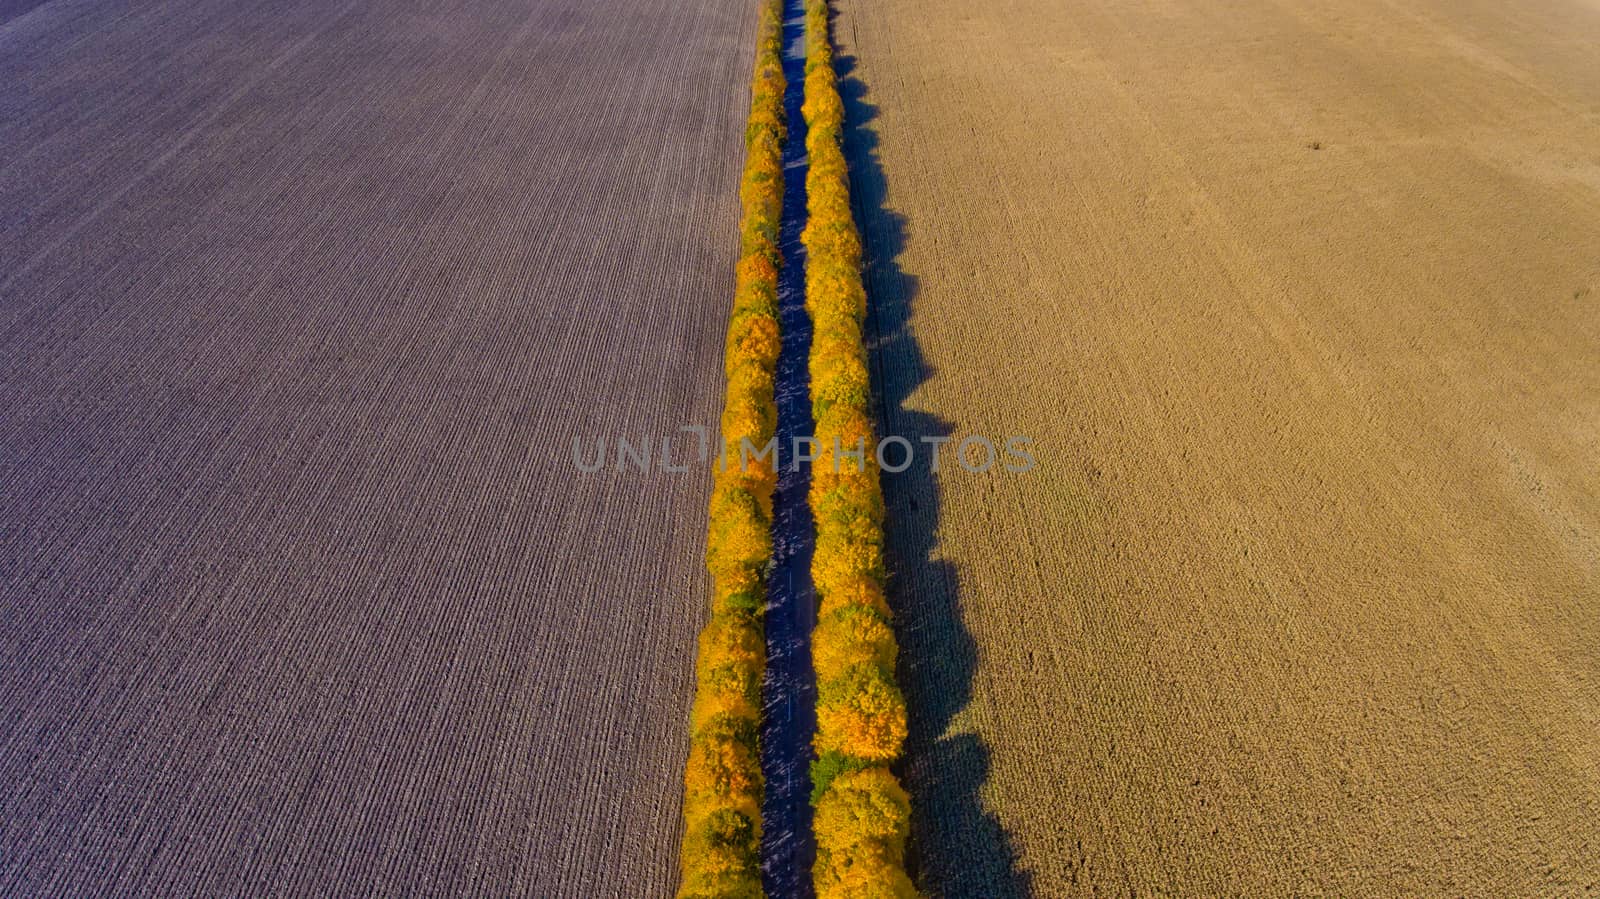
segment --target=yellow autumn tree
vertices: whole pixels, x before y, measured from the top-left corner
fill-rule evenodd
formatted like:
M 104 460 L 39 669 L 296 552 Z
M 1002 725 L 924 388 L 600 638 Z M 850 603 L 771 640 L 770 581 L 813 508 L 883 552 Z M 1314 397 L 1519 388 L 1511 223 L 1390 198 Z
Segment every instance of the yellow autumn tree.
M 759 863 L 763 785 L 759 755 L 760 689 L 766 658 L 761 612 L 764 602 L 764 574 L 771 556 L 772 493 L 777 480 L 772 458 L 746 460 L 740 446 L 764 447 L 775 431 L 774 373 L 780 345 L 777 294 L 780 254 L 778 242 L 783 190 L 782 149 L 785 138 L 784 79 L 781 60 L 781 0 L 764 0 L 760 15 L 751 104 L 745 135 L 746 161 L 740 187 L 740 258 L 735 269 L 734 296 L 725 345 L 726 392 L 722 415 L 720 449 L 709 500 L 706 562 L 712 580 L 711 617 L 699 636 L 696 664 L 696 694 L 690 717 L 690 747 L 684 782 L 680 899 L 758 899 L 763 896 Z
M 801 236 L 807 253 L 806 306 L 814 325 L 809 367 L 818 456 L 813 464 L 810 500 L 817 531 L 812 570 L 820 614 L 812 638 L 812 657 L 818 685 L 812 782 L 817 853 L 812 879 L 819 899 L 901 899 L 918 895 L 904 869 L 905 844 L 909 828 L 910 800 L 888 767 L 901 756 L 907 733 L 906 702 L 894 679 L 897 649 L 884 593 L 883 504 L 874 457 L 875 440 L 868 366 L 862 331 L 867 307 L 861 273 L 862 243 L 851 211 L 848 172 L 842 146 L 844 111 L 833 66 L 827 0 L 807 0 L 807 42 L 803 112 L 807 128 L 807 222 Z

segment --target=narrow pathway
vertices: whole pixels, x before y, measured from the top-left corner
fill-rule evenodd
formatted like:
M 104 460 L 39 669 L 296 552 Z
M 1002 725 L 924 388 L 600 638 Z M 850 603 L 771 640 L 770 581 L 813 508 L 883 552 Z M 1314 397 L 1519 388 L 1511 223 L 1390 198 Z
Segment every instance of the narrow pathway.
M 780 475 L 774 498 L 773 529 L 774 552 L 766 624 L 768 647 L 767 679 L 763 686 L 762 765 L 766 783 L 762 853 L 764 885 L 768 895 L 801 897 L 812 895 L 810 868 L 814 853 L 809 796 L 810 741 L 815 728 L 815 691 L 808 638 L 815 622 L 815 599 L 810 570 L 815 533 L 807 495 L 810 483 L 809 465 L 793 465 L 793 438 L 812 435 L 808 364 L 812 328 L 805 306 L 805 259 L 800 237 L 807 209 L 805 131 L 802 113 L 805 43 L 803 7 L 800 0 L 786 0 L 784 10 L 784 69 L 787 82 L 785 105 L 788 133 L 783 155 L 785 184 L 780 240 L 783 257 L 779 286 L 782 345 L 776 373 Z

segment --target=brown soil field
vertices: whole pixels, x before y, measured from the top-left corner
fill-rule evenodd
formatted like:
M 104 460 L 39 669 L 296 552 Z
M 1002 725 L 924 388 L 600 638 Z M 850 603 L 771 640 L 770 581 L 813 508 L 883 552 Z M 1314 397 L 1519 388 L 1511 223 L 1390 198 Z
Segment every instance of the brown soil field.
M 1579 896 L 1600 893 L 1600 64 L 1600 7 L 1577 0 L 1339 0 L 1335 3 L 841 0 L 838 35 L 852 102 L 850 154 L 868 250 L 886 434 L 1029 436 L 1040 467 L 1030 473 L 885 475 L 896 609 L 913 731 L 906 764 L 918 882 L 933 895 L 1142 896 Z
M 737 192 L 756 7 L 734 0 L 383 3 L 54 0 L 0 5 L 0 688 L 0 895 L 635 896 L 668 894 L 674 883 L 695 636 L 707 608 L 702 556 L 707 474 L 575 473 L 572 438 L 658 436 L 717 419 L 737 235 Z

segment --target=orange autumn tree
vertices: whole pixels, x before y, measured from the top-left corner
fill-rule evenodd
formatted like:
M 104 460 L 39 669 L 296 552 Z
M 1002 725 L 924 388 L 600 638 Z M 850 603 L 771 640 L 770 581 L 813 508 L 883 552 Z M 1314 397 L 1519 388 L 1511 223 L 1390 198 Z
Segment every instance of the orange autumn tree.
M 766 658 L 762 611 L 765 599 L 764 575 L 771 556 L 772 495 L 776 482 L 774 459 L 747 460 L 741 446 L 764 447 L 775 433 L 774 377 L 780 342 L 777 291 L 780 256 L 778 242 L 783 190 L 782 147 L 786 136 L 783 100 L 786 85 L 781 63 L 781 0 L 768 0 L 761 7 L 751 105 L 745 136 L 747 156 L 741 184 L 741 239 L 733 304 L 725 346 L 726 392 L 721 424 L 721 455 L 715 468 L 708 512 L 707 564 L 712 580 L 711 617 L 699 636 L 689 758 L 686 765 L 679 897 L 762 897 L 759 857 L 763 787 L 759 753 L 760 691 Z

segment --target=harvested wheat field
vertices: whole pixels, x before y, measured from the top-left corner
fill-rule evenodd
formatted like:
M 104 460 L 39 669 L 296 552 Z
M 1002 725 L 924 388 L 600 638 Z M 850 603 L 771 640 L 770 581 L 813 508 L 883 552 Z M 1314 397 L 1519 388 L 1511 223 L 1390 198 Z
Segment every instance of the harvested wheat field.
M 756 9 L 737 0 L 564 3 L 52 0 L 0 5 L 0 705 L 0 896 L 650 896 L 673 889 L 695 633 L 703 620 L 705 475 L 574 470 L 572 438 L 659 436 L 715 420 L 737 237 L 738 185 Z
M 1036 471 L 885 475 L 893 596 L 912 731 L 904 770 L 913 801 L 913 874 L 929 894 L 957 896 L 1579 896 L 1600 894 L 1600 148 L 1600 8 L 1585 0 L 1276 3 L 840 0 L 837 26 L 854 130 L 848 141 L 879 335 L 875 371 L 887 433 L 1032 438 Z

